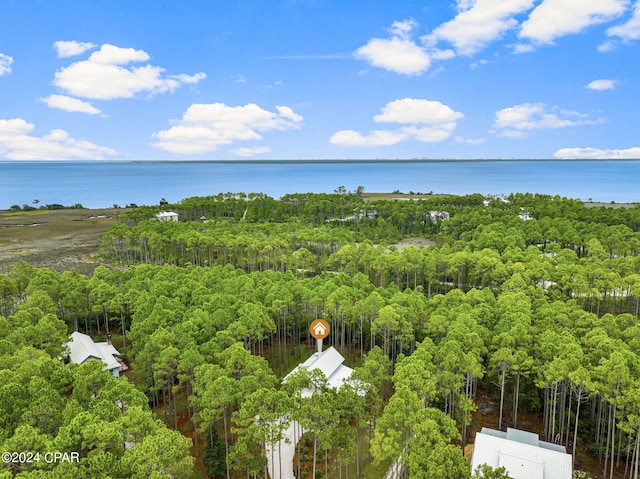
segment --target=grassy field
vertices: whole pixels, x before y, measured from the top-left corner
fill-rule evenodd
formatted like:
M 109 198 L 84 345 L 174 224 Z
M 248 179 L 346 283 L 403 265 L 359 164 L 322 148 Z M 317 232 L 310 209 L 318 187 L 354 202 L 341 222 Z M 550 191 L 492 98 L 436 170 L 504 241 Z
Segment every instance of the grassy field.
M 17 211 L 0 211 L 0 273 L 7 273 L 19 260 L 23 260 L 35 266 L 52 268 L 61 271 L 74 268 L 83 273 L 90 274 L 98 264 L 95 256 L 98 251 L 103 233 L 111 226 L 117 222 L 117 217 L 122 210 L 109 208 L 96 210 L 80 209 Z

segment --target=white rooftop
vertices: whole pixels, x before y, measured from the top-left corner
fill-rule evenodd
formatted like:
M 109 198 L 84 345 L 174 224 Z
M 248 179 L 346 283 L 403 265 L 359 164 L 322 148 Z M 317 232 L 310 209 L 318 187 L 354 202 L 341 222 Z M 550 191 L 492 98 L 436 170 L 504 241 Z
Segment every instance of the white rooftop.
M 343 385 L 344 381 L 348 379 L 353 373 L 353 369 L 343 365 L 344 358 L 334 347 L 331 347 L 319 353 L 315 353 L 302 363 L 298 365 L 295 369 L 284 378 L 285 382 L 288 376 L 301 369 L 305 369 L 308 371 L 319 369 L 325 375 L 328 384 L 331 388 L 338 389 Z M 313 391 L 303 391 L 303 397 L 307 397 L 311 395 Z
M 270 446 L 266 445 L 266 454 L 270 476 L 283 479 L 294 479 L 293 462 L 296 444 L 304 432 L 298 422 L 292 421 L 288 429 L 284 433 L 285 440 L 280 441 Z M 329 386 L 334 389 L 339 389 L 343 384 L 354 373 L 353 369 L 343 365 L 344 358 L 333 346 L 323 351 L 315 353 L 302 363 L 295 367 L 282 381 L 286 382 L 289 376 L 302 369 L 309 371 L 316 370 L 322 371 L 326 378 Z M 309 389 L 301 392 L 302 397 L 310 397 L 315 391 Z
M 81 364 L 91 359 L 95 359 L 102 360 L 105 364 L 105 369 L 119 371 L 120 364 L 115 357 L 120 355 L 113 345 L 106 342 L 94 343 L 90 336 L 76 331 L 71 334 L 72 341 L 65 344 L 69 349 L 69 358 L 73 363 Z
M 160 220 L 167 221 L 177 221 L 179 216 L 177 213 L 169 211 L 163 211 L 156 214 L 156 218 Z
M 568 454 L 563 446 L 541 441 L 537 434 L 508 427 L 507 432 L 484 428 L 476 436 L 475 445 L 472 460 L 472 471 L 482 464 L 487 464 L 495 468 L 503 466 L 513 479 L 572 479 L 572 457 Z

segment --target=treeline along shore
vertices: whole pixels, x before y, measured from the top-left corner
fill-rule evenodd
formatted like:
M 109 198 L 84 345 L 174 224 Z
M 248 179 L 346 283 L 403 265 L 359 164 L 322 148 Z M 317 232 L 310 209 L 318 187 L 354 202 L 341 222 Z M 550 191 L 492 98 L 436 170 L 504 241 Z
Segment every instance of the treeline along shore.
M 8 451 L 22 447 L 80 452 L 78 463 L 7 465 L 23 477 L 126 477 L 265 477 L 267 446 L 278 442 L 288 421 L 296 420 L 304 430 L 292 467 L 298 476 L 381 478 L 396 460 L 408 478 L 470 478 L 472 473 L 463 453 L 481 426 L 522 428 L 566 447 L 576 467 L 596 477 L 631 477 L 638 470 L 640 451 L 640 205 L 614 209 L 556 196 L 517 193 L 506 196 L 370 196 L 340 191 L 333 194 L 289 194 L 277 200 L 262 194 L 223 194 L 103 213 L 76 218 L 75 227 L 88 228 L 101 244 L 81 259 L 94 265 L 90 272 L 28 264 L 24 250 L 0 277 L 0 397 L 0 440 Z M 301 375 L 283 385 L 281 379 L 316 349 L 308 328 L 316 317 L 328 320 L 332 331 L 324 343 L 337 349 L 355 371 L 353 387 L 327 388 L 322 377 Z M 108 332 L 130 368 L 118 381 L 97 366 L 62 364 L 63 344 L 73 330 L 104 337 Z M 0 248 L 25 243 L 41 227 L 3 226 L 9 219 L 3 212 Z M 178 221 L 160 221 L 160 212 L 176 212 Z M 312 380 L 322 395 L 303 395 Z M 19 231 L 28 236 L 7 240 L 6 231 Z M 72 230 L 57 235 L 72 242 Z

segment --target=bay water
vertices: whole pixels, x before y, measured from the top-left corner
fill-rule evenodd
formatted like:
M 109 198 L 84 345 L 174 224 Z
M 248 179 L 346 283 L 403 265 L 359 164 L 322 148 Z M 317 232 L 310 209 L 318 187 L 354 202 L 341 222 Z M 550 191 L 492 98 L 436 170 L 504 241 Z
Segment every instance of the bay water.
M 163 162 L 127 161 L 0 161 L 0 209 L 6 209 L 15 204 L 59 204 L 67 206 L 79 203 L 88 208 L 103 208 L 134 203 L 140 205 L 157 205 L 162 198 L 172 203 L 191 196 L 203 196 L 229 192 L 260 192 L 278 198 L 287 193 L 332 192 L 341 185 L 352 192 L 360 185 L 368 192 L 407 192 L 465 194 L 476 193 L 497 195 L 518 192 L 540 193 L 603 202 L 640 202 L 640 160 L 441 160 L 273 161 L 202 162 L 170 161 Z

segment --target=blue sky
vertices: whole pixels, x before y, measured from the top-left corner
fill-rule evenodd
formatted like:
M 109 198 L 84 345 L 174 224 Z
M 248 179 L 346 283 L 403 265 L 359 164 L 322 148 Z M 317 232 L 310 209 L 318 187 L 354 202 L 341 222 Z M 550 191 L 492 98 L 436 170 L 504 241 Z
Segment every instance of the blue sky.
M 454 0 L 447 2 L 373 0 L 143 1 L 0 0 L 0 160 L 105 159 L 157 160 L 423 158 L 640 158 L 639 116 L 640 80 L 640 0 Z

